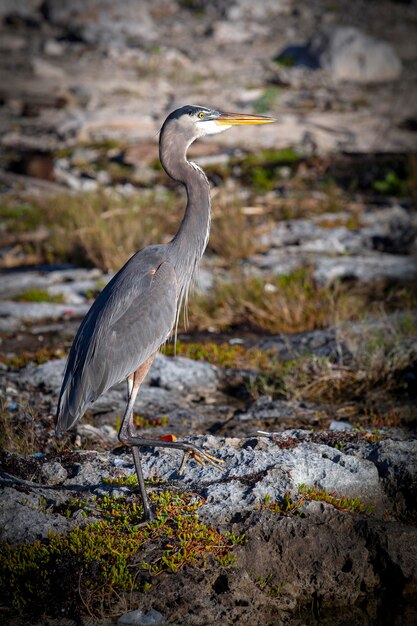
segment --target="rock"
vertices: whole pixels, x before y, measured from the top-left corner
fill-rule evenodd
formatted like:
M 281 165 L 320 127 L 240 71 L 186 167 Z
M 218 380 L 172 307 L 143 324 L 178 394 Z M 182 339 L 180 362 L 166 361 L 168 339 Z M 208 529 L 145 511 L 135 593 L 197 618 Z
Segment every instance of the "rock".
M 288 361 L 304 354 L 308 355 L 313 354 L 318 357 L 324 357 L 344 363 L 349 363 L 351 359 L 351 354 L 347 347 L 339 336 L 339 334 L 335 328 L 327 328 L 329 329 L 300 333 L 295 333 L 272 336 L 260 340 L 256 342 L 256 346 L 260 349 L 265 350 L 270 350 L 277 353 L 281 361 Z
M 308 252 L 322 252 L 330 254 L 343 254 L 360 252 L 363 248 L 363 242 L 360 232 L 353 231 L 344 226 L 340 227 L 328 228 L 321 227 L 309 219 L 301 220 L 288 220 L 276 225 L 271 232 L 261 237 L 261 244 L 267 246 L 273 246 L 278 248 L 286 246 L 298 246 L 300 250 Z
M 374 502 L 381 499 L 382 493 L 380 488 L 378 471 L 372 463 L 363 463 L 361 459 L 345 454 L 339 450 L 325 446 L 317 446 L 309 447 L 307 444 L 294 449 L 293 462 L 294 466 L 289 470 L 292 480 L 297 484 L 305 484 L 309 486 L 317 486 L 322 489 L 352 498 L 358 497 L 368 503 Z
M 238 413 L 236 417 L 241 422 L 252 420 L 259 423 L 267 421 L 280 421 L 285 422 L 289 421 L 302 419 L 308 421 L 308 419 L 313 420 L 317 417 L 317 408 L 312 408 L 304 403 L 295 401 L 274 400 L 269 396 L 262 396 L 254 402 L 247 411 Z
M 39 11 L 43 3 L 42 0 L 2 0 L 0 4 L 0 18 L 4 19 L 9 16 L 17 16 L 24 19 L 36 21 L 41 17 Z
M 149 372 L 146 384 L 161 387 L 168 390 L 177 390 L 183 392 L 204 393 L 215 391 L 219 380 L 219 370 L 210 364 L 181 357 L 177 357 L 171 358 L 158 354 Z
M 68 475 L 66 470 L 58 461 L 43 464 L 41 471 L 41 478 L 43 483 L 52 486 L 57 485 L 62 483 L 66 480 Z
M 332 420 L 329 426 L 329 431 L 338 432 L 353 431 L 354 429 L 352 425 L 347 422 Z
M 0 40 L 0 50 L 4 52 L 4 51 L 13 52 L 23 50 L 26 46 L 27 43 L 23 37 L 9 33 L 2 32 Z
M 61 270 L 57 269 L 50 271 L 17 271 L 1 274 L 0 295 L 1 299 L 8 299 L 18 295 L 26 291 L 34 289 L 45 290 L 52 294 L 63 293 L 67 302 L 76 304 L 85 303 L 86 298 L 81 295 L 88 291 L 97 289 L 98 280 L 102 285 L 110 280 L 111 276 L 103 274 L 100 270 L 95 269 L 69 268 Z
M 287 14 L 291 12 L 293 5 L 292 0 L 264 0 L 259 3 L 255 3 L 250 0 L 236 0 L 226 9 L 228 18 L 232 21 L 243 19 L 247 19 L 250 22 L 254 22 L 260 20 L 270 19 L 277 15 Z
M 49 56 L 57 57 L 62 56 L 65 52 L 65 44 L 61 42 L 56 39 L 50 39 L 46 40 L 44 44 L 44 53 Z
M 341 279 L 353 278 L 365 282 L 371 282 L 377 280 L 412 281 L 417 278 L 417 257 L 401 255 L 383 254 L 374 253 L 365 256 L 361 255 L 356 256 L 333 258 L 321 258 L 317 260 L 314 276 L 318 282 L 328 284 Z
M 33 58 L 32 63 L 35 76 L 36 76 L 42 79 L 61 80 L 66 77 L 65 71 L 58 66 L 48 62 L 40 58 Z
M 407 511 L 411 514 L 417 510 L 417 500 L 414 496 L 417 484 L 417 440 L 405 441 L 395 441 L 387 439 L 370 448 L 365 451 L 364 457 L 374 463 L 384 484 L 385 489 L 397 509 Z
M 4 332 L 21 328 L 25 323 L 48 319 L 63 319 L 73 317 L 81 317 L 85 315 L 89 309 L 89 305 L 83 304 L 74 304 L 70 305 L 41 302 L 22 302 L 0 301 L 0 330 Z
M 67 519 L 60 515 L 51 515 L 47 506 L 39 499 L 43 497 L 45 502 L 50 501 L 50 494 L 45 490 L 38 490 L 34 492 L 27 489 L 23 492 L 13 487 L 4 487 L 1 489 L 0 508 L 0 540 L 14 544 L 24 542 L 29 542 L 47 537 L 50 532 L 68 532 L 72 525 Z
M 366 249 L 394 253 L 403 253 L 410 250 L 415 246 L 417 235 L 417 221 L 414 215 L 399 205 L 370 212 L 365 212 L 361 219 L 363 227 L 359 226 L 355 229 L 336 225 L 332 227 L 320 225 L 327 221 L 331 223 L 335 218 L 334 214 L 325 214 L 309 219 L 287 220 L 276 225 L 269 233 L 263 234 L 260 238 L 261 246 L 278 248 L 296 246 L 300 251 L 332 254 L 360 254 Z M 338 219 L 348 221 L 350 217 L 348 213 L 338 212 Z
M 349 81 L 361 83 L 373 83 L 391 81 L 399 78 L 402 71 L 402 63 L 392 47 L 385 41 L 369 36 L 355 27 L 335 26 L 329 26 L 316 33 L 306 44 L 286 46 L 274 59 L 280 63 L 288 63 L 288 59 L 295 65 L 315 69 L 321 68 L 329 71 L 336 82 Z
M 215 41 L 220 44 L 241 43 L 250 41 L 253 37 L 253 36 L 249 30 L 243 26 L 237 25 L 236 24 L 223 21 L 218 21 L 213 28 L 213 36 Z
M 351 81 L 363 83 L 369 83 L 390 81 L 398 79 L 401 74 L 402 68 L 401 62 L 391 46 L 387 42 L 370 36 L 353 27 L 345 27 L 333 26 L 324 29 L 312 37 L 309 43 L 309 48 L 312 55 L 318 58 L 321 67 L 330 71 L 335 81 Z
M 165 618 L 163 616 L 160 612 L 153 609 L 147 612 L 137 609 L 139 610 L 132 611 L 119 617 L 117 624 L 127 626 L 159 626 L 165 622 Z
M 73 133 L 77 132 L 77 139 L 81 142 L 101 141 L 106 139 L 127 140 L 149 141 L 155 138 L 158 127 L 154 120 L 150 116 L 144 115 L 139 115 L 137 111 L 132 106 L 132 110 L 109 108 L 103 108 L 94 112 L 90 112 L 84 116 L 79 115 L 77 118 L 72 118 L 72 124 L 69 130 Z
M 47 14 L 49 20 L 52 24 L 65 28 L 68 34 L 77 35 L 83 42 L 107 48 L 130 45 L 135 46 L 154 41 L 157 37 L 157 31 L 149 10 L 148 4 L 142 0 L 125 0 L 122 4 L 115 3 L 110 0 L 74 0 L 70 3 L 63 3 L 58 0 L 46 0 L 44 10 Z M 94 19 L 90 19 L 93 14 Z

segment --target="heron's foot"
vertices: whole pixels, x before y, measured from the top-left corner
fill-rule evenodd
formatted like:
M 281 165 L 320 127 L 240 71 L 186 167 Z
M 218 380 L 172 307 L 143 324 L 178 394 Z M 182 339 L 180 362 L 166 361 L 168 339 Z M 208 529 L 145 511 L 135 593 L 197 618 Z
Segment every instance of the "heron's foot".
M 224 463 L 224 461 L 217 458 L 202 450 L 197 448 L 185 450 L 183 457 L 180 467 L 178 471 L 178 475 L 181 476 L 184 472 L 186 466 L 189 460 L 192 459 L 199 463 L 199 464 L 203 466 L 207 463 L 218 469 L 223 472 L 227 470 L 220 465 Z

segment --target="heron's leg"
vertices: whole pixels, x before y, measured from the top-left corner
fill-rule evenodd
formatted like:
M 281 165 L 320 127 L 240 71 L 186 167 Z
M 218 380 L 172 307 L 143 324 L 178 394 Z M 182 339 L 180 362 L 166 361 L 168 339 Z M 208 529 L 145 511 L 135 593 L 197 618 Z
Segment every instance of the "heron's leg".
M 141 456 L 138 447 L 131 443 L 131 434 L 133 426 L 133 413 L 134 405 L 140 386 L 144 379 L 151 365 L 156 353 L 155 353 L 141 366 L 133 374 L 128 377 L 128 386 L 129 394 L 128 403 L 123 418 L 118 437 L 121 442 L 132 447 L 132 452 L 135 468 L 144 509 L 145 520 L 150 521 L 155 518 L 147 496 L 141 463 Z
M 139 447 L 156 447 L 180 449 L 184 451 L 184 455 L 179 470 L 179 474 L 182 474 L 189 458 L 192 458 L 204 466 L 206 462 L 223 471 L 225 471 L 219 465 L 225 462 L 220 460 L 194 445 L 183 442 L 170 442 L 137 436 L 134 432 L 133 415 L 133 408 L 139 388 L 147 373 L 151 365 L 156 353 L 155 353 L 128 378 L 129 390 L 129 401 L 123 419 L 119 434 L 119 440 L 124 444 L 132 447 L 132 451 L 146 519 L 152 519 L 152 513 L 147 496 L 141 467 Z

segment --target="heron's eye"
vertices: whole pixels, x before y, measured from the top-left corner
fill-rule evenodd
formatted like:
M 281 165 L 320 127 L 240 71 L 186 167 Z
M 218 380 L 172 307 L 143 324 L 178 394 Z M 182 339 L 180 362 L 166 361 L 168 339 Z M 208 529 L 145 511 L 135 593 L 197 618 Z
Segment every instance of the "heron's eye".
M 198 116 L 200 119 L 204 119 L 205 115 L 206 114 L 202 111 L 201 110 L 198 114 Z

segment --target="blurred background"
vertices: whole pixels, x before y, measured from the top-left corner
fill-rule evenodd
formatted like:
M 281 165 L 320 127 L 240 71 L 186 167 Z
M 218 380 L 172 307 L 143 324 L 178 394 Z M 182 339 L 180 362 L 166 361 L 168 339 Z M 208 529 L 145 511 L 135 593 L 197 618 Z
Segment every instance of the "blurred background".
M 219 109 L 273 115 L 278 121 L 273 126 L 238 128 L 193 144 L 189 154 L 205 169 L 212 186 L 213 210 L 212 233 L 189 314 L 189 331 L 181 333 L 176 353 L 205 360 L 230 369 L 226 391 L 233 399 L 217 432 L 246 432 L 251 425 L 280 429 L 301 423 L 315 428 L 343 422 L 345 428 L 411 428 L 415 426 L 417 269 L 416 250 L 417 216 L 417 3 L 412 1 L 316 0 L 301 4 L 292 0 L 125 0 L 119 3 L 108 0 L 2 0 L 0 7 L 0 289 L 1 373 L 4 383 L 2 419 L 7 428 L 6 444 L 19 448 L 9 415 L 39 424 L 42 415 L 50 434 L 57 388 L 31 397 L 32 375 L 24 383 L 23 369 L 64 357 L 81 318 L 104 284 L 135 250 L 152 242 L 168 241 L 177 230 L 185 202 L 183 191 L 164 174 L 158 160 L 158 131 L 168 113 L 182 104 L 199 104 Z M 261 420 L 255 409 L 243 425 L 232 417 L 266 399 L 283 402 Z M 41 436 L 34 425 L 37 450 Z M 30 410 L 20 408 L 30 396 Z

